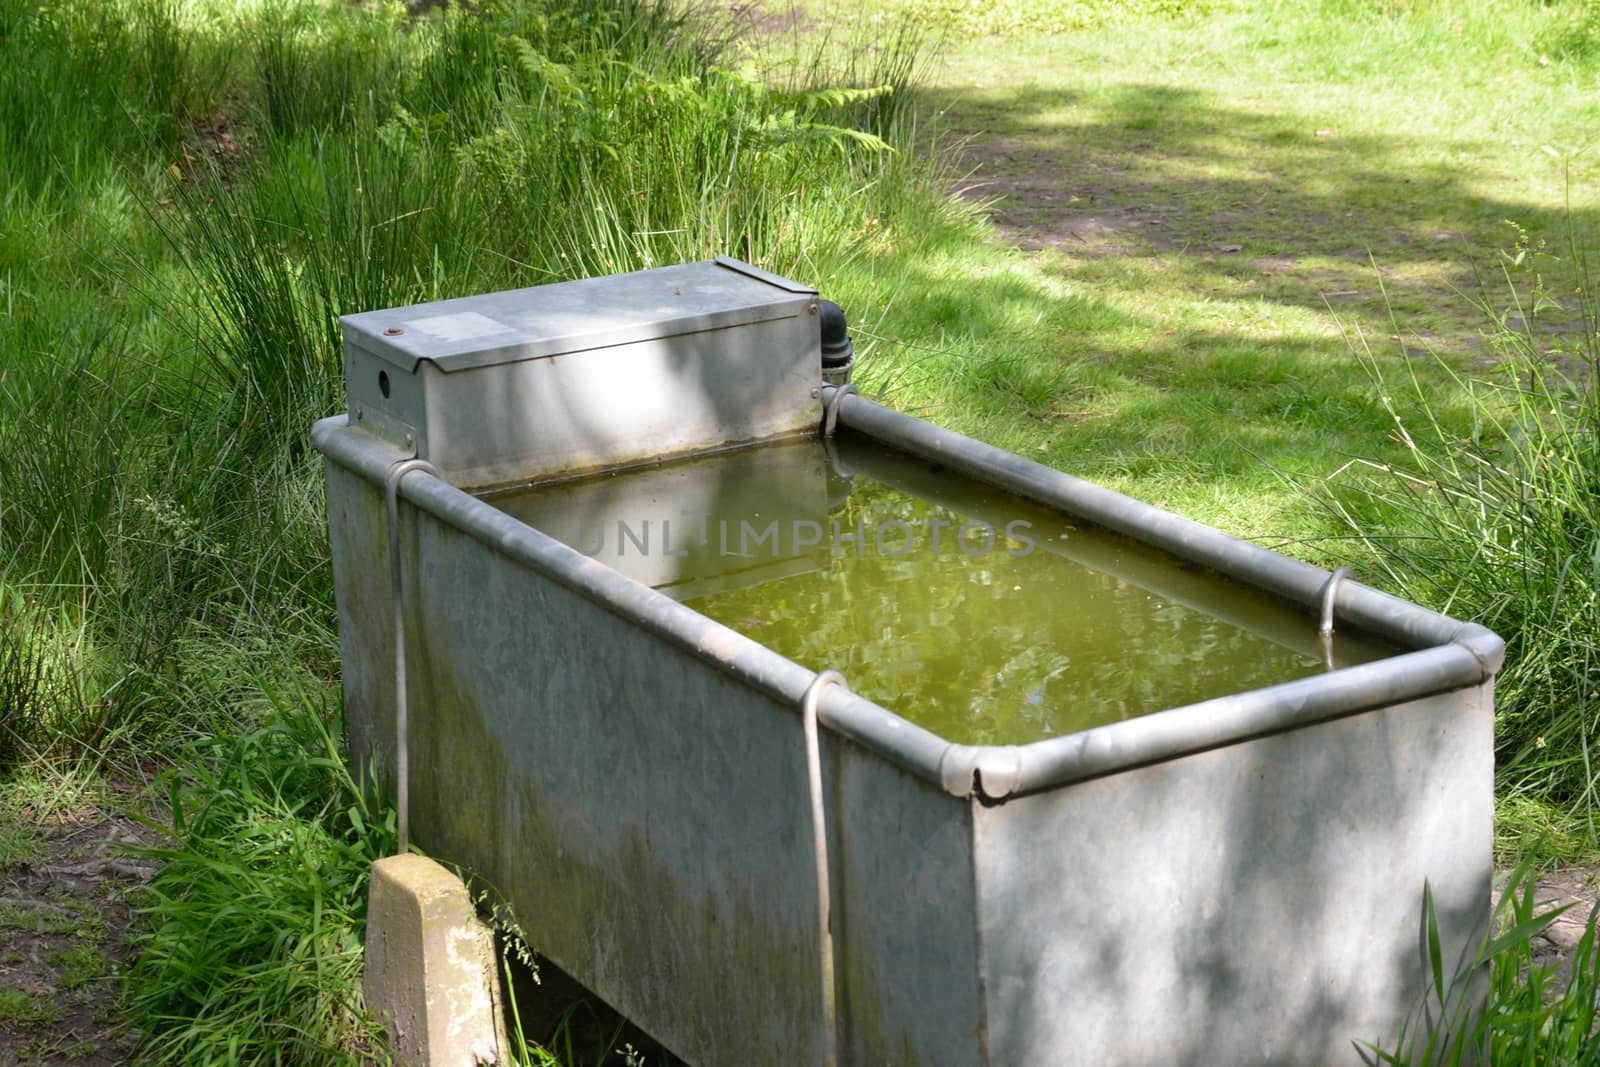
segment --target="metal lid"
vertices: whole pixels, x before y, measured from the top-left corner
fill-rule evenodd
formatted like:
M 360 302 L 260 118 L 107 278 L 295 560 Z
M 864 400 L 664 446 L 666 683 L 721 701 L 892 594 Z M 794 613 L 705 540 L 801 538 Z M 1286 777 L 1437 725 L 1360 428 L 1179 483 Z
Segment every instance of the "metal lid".
M 713 260 L 342 316 L 344 340 L 410 372 L 424 359 L 446 372 L 540 358 L 791 317 L 808 304 L 816 291 L 725 256 Z

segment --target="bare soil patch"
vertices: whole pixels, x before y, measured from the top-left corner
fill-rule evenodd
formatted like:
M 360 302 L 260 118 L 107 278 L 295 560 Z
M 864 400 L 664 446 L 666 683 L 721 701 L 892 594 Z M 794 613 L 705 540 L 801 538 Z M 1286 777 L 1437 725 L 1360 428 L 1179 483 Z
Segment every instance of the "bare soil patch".
M 1419 140 L 1377 131 L 1316 128 L 1286 103 L 1276 109 L 1245 105 L 1222 91 L 1129 84 L 1112 91 L 1063 76 L 1041 75 L 1035 83 L 970 70 L 924 94 L 941 136 L 957 146 L 958 195 L 984 204 L 999 234 L 1022 250 L 1048 255 L 1043 264 L 1094 291 L 1165 289 L 1191 301 L 1232 300 L 1302 309 L 1379 337 L 1392 336 L 1397 324 L 1405 343 L 1449 357 L 1481 358 L 1490 323 L 1484 306 L 1507 303 L 1505 267 L 1512 263 L 1518 287 L 1542 284 L 1540 333 L 1555 338 L 1582 327 L 1562 249 L 1545 245 L 1568 226 L 1559 210 L 1526 204 L 1419 152 Z M 1467 152 L 1473 145 L 1443 130 L 1426 145 Z
M 1600 897 L 1600 866 L 1589 865 L 1566 868 L 1548 872 L 1538 879 L 1536 891 L 1536 914 L 1560 907 L 1566 908 L 1534 941 L 1534 962 L 1541 964 L 1555 963 L 1560 966 L 1563 980 L 1570 970 L 1574 953 L 1587 928 L 1588 921 Z
M 131 1062 L 137 1036 L 122 1018 L 122 976 L 130 961 L 129 933 L 134 921 L 131 892 L 152 877 L 154 866 L 129 856 L 130 846 L 155 840 L 152 831 L 127 817 L 88 810 L 72 818 L 35 828 L 22 856 L 0 869 L 0 1067 L 28 1064 L 70 1064 L 93 1067 Z

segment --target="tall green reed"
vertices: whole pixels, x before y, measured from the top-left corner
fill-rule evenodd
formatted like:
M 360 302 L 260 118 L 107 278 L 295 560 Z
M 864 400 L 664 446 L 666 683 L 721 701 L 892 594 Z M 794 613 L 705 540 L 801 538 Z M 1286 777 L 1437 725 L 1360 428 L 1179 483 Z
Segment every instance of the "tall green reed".
M 5 580 L 0 574 L 0 780 L 25 761 L 49 754 L 51 738 L 63 734 L 97 741 L 99 732 L 88 720 L 93 713 L 84 676 L 83 635 L 25 583 Z
M 140 852 L 161 864 L 138 909 L 145 926 L 132 974 L 130 1008 L 147 1040 L 142 1053 L 150 1063 L 261 1062 L 318 1065 L 370 1063 L 384 1059 L 376 1025 L 364 1009 L 361 978 L 367 875 L 372 862 L 394 850 L 394 819 L 348 771 L 338 747 L 335 719 L 313 690 L 266 691 L 272 707 L 261 727 L 240 733 L 225 729 L 185 760 L 185 776 L 171 779 L 169 842 Z
M 1541 957 L 1534 948 L 1541 934 L 1566 911 L 1567 907 L 1539 908 L 1536 871 L 1526 862 L 1512 870 L 1500 892 L 1489 931 L 1464 966 L 1454 968 L 1441 954 L 1437 918 L 1431 893 L 1425 895 L 1421 940 L 1428 988 L 1391 1045 L 1358 1045 L 1365 1063 L 1387 1067 L 1455 1067 L 1485 1063 L 1531 1067 L 1590 1067 L 1600 1062 L 1600 1035 L 1596 1035 L 1596 1005 L 1600 995 L 1600 945 L 1596 941 L 1597 908 L 1588 917 L 1586 928 L 1563 967 L 1554 959 Z
M 1538 797 L 1583 815 L 1592 841 L 1600 795 L 1600 547 L 1600 318 L 1587 280 L 1578 293 L 1551 293 L 1537 284 L 1519 288 L 1508 273 L 1508 305 L 1489 310 L 1498 365 L 1488 373 L 1449 372 L 1470 410 L 1470 430 L 1444 419 L 1418 379 L 1378 384 L 1410 461 L 1404 466 L 1349 468 L 1327 497 L 1335 513 L 1353 531 L 1389 584 L 1405 596 L 1493 628 L 1507 640 L 1507 658 L 1498 681 L 1497 757 L 1501 790 Z M 1568 251 L 1580 277 L 1592 280 L 1576 235 Z

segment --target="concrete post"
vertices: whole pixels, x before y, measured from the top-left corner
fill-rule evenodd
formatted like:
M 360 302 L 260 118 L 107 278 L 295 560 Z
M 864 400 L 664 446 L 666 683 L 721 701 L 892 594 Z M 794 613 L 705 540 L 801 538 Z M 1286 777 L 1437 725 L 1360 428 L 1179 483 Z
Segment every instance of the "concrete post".
M 408 1067 L 473 1067 L 510 1062 L 503 1022 L 502 997 L 492 932 L 480 921 L 465 885 L 450 870 L 420 855 L 399 855 L 377 861 L 371 869 L 364 980 L 367 1004 L 384 1023 L 398 1064 Z

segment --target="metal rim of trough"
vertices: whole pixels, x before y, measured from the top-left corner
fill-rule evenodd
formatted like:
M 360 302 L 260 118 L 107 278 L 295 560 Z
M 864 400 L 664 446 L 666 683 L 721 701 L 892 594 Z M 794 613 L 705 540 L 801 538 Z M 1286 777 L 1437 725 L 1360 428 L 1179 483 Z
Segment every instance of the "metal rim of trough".
M 845 689 L 822 696 L 829 728 L 954 795 L 993 802 L 1351 715 L 1373 707 L 1475 685 L 1494 675 L 1504 657 L 1504 642 L 1490 631 L 1411 604 L 1347 579 L 1334 585 L 1327 598 L 1347 623 L 1419 651 L 1018 746 L 973 747 L 954 744 Z M 1217 571 L 1317 612 L 1329 583 L 1329 572 L 877 404 L 828 385 L 819 397 L 847 429 Z M 531 528 L 436 476 L 405 479 L 395 491 L 428 515 L 459 529 L 782 702 L 797 707 L 816 673 Z M 330 460 L 382 486 L 401 451 L 339 415 L 316 424 L 312 441 Z

